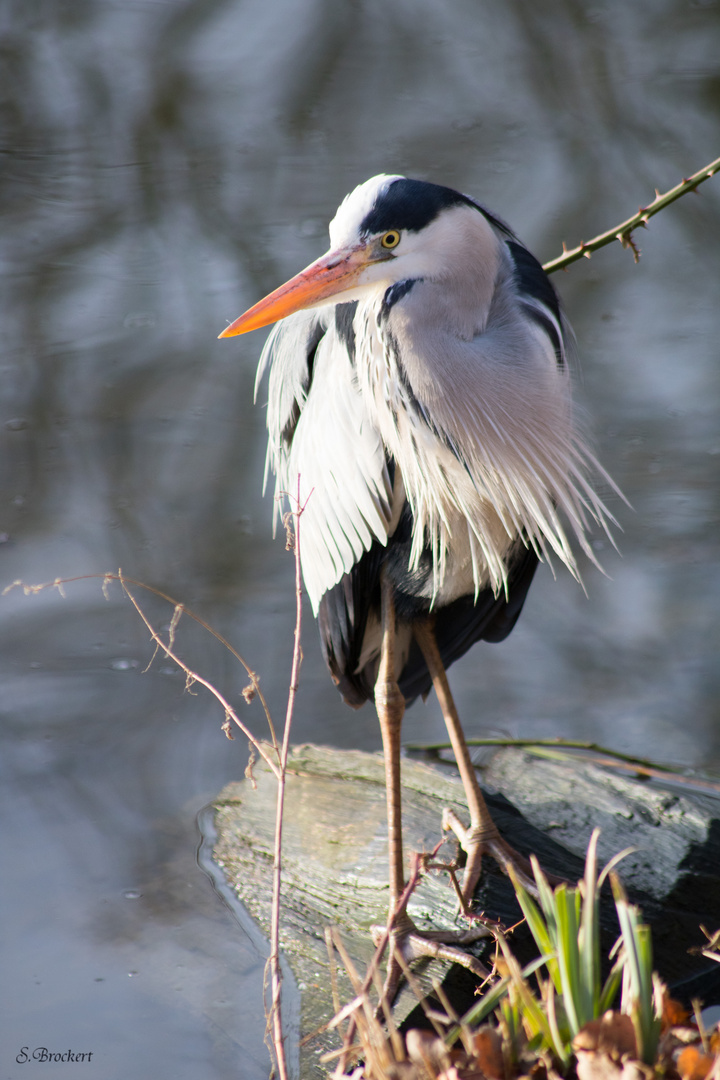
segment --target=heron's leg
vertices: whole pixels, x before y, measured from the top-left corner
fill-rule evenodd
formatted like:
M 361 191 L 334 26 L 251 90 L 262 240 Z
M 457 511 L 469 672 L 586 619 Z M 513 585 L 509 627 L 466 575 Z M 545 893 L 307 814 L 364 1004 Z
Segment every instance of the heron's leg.
M 381 657 L 374 693 L 376 709 L 381 729 L 385 767 L 388 828 L 389 858 L 390 905 L 393 911 L 405 887 L 402 839 L 402 815 L 400 761 L 401 753 L 401 726 L 405 708 L 405 700 L 396 681 L 395 664 L 395 609 L 391 586 L 383 573 L 381 586 L 382 594 L 381 606 L 382 632 Z
M 393 1001 L 403 974 L 399 953 L 406 964 L 421 957 L 433 957 L 461 964 L 481 978 L 487 977 L 487 971 L 479 961 L 460 947 L 488 934 L 484 927 L 463 933 L 418 930 L 407 913 L 406 906 L 399 907 L 399 901 L 405 888 L 402 837 L 402 816 L 400 767 L 401 747 L 400 735 L 405 701 L 397 683 L 395 667 L 395 609 L 391 586 L 383 573 L 381 581 L 382 627 L 381 657 L 375 688 L 375 703 L 381 729 L 385 763 L 389 851 L 390 912 L 394 913 L 384 994 L 389 1003 Z
M 437 645 L 432 618 L 414 624 L 414 634 L 426 661 L 441 708 L 465 791 L 471 821 L 469 830 L 465 828 L 451 809 L 445 812 L 445 825 L 455 832 L 467 856 L 462 888 L 463 900 L 470 905 L 480 874 L 482 857 L 485 852 L 495 858 L 505 871 L 510 863 L 518 877 L 530 892 L 536 896 L 537 890 L 529 861 L 512 848 L 501 836 L 493 820 L 481 791 L 449 685 L 443 662 Z

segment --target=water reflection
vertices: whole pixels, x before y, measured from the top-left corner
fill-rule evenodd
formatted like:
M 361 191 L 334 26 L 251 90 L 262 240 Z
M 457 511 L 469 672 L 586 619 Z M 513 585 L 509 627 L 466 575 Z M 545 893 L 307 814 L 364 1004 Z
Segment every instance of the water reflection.
M 504 215 L 541 258 L 624 217 L 641 201 L 717 155 L 719 39 L 717 3 L 623 4 L 454 3 L 210 2 L 112 4 L 78 0 L 71 5 L 8 4 L 1 15 L 3 137 L 1 273 L 4 286 L 0 490 L 0 563 L 3 583 L 123 569 L 198 608 L 260 669 L 274 714 L 282 716 L 291 642 L 293 572 L 281 544 L 269 543 L 270 506 L 261 502 L 264 412 L 252 406 L 253 369 L 263 335 L 232 343 L 215 341 L 222 325 L 325 248 L 326 223 L 346 190 L 377 171 L 399 171 L 459 186 Z M 231 920 L 192 861 L 195 812 L 228 780 L 242 774 L 245 747 L 224 741 L 210 702 L 188 696 L 160 662 L 143 675 L 150 654 L 146 633 L 120 596 L 92 582 L 28 598 L 15 590 L 2 600 L 3 761 L 11 880 L 5 884 L 14 990 L 1 1045 L 72 1041 L 104 1054 L 104 1075 L 150 1072 L 213 1077 L 266 1075 L 259 996 L 261 955 Z M 626 750 L 689 763 L 720 762 L 717 715 L 718 322 L 720 178 L 651 223 L 639 268 L 617 247 L 575 267 L 558 281 L 579 338 L 583 374 L 578 388 L 603 461 L 635 506 L 622 517 L 621 557 L 607 547 L 600 554 L 611 578 L 586 570 L 587 597 L 564 575 L 539 574 L 521 622 L 505 646 L 472 652 L 452 672 L 467 729 L 598 738 Z M 380 741 L 369 709 L 351 723 L 323 669 L 309 623 L 295 738 L 374 748 Z M 238 697 L 244 679 L 205 639 L 191 631 L 184 641 L 192 662 Z M 408 714 L 407 739 L 437 740 L 440 714 L 431 703 Z

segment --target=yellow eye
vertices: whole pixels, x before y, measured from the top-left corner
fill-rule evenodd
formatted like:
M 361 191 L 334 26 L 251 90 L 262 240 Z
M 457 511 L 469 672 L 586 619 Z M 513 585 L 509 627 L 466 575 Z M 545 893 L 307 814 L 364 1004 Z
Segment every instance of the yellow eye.
M 396 230 L 390 230 L 381 238 L 381 244 L 384 248 L 389 249 L 395 248 L 400 243 L 400 233 Z

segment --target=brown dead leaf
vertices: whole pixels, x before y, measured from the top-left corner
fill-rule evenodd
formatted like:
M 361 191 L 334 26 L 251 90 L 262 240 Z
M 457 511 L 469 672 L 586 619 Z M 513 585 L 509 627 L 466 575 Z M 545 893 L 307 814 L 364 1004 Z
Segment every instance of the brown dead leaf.
M 638 1060 L 626 1060 L 624 1063 L 621 1076 L 621 1080 L 655 1080 L 655 1072 L 654 1068 Z
M 620 1080 L 623 1070 L 620 1065 L 605 1054 L 599 1054 L 592 1051 L 577 1051 L 576 1071 L 578 1080 Z
M 580 1051 L 577 1053 L 576 1070 L 578 1080 L 653 1080 L 655 1074 L 652 1068 L 637 1060 L 630 1058 L 626 1058 L 621 1062 L 604 1053 L 598 1053 L 591 1051 Z
M 477 1064 L 488 1080 L 504 1080 L 505 1074 L 505 1067 L 502 1049 L 502 1039 L 498 1030 L 488 1025 L 484 1025 L 474 1033 L 472 1039 L 473 1049 Z
M 618 1062 L 624 1057 L 635 1058 L 637 1053 L 635 1031 L 631 1018 L 627 1015 L 610 1009 L 600 1019 L 591 1021 L 582 1028 L 573 1041 L 573 1049 L 577 1052 L 593 1052 L 605 1055 Z
M 661 1029 L 663 1033 L 669 1028 L 686 1024 L 691 1014 L 681 1003 L 671 998 L 665 990 L 663 996 L 663 1007 Z
M 714 1059 L 695 1046 L 688 1046 L 680 1052 L 677 1061 L 677 1068 L 682 1080 L 705 1080 L 714 1064 Z
M 572 1042 L 577 1058 L 577 1073 L 579 1080 L 644 1080 L 653 1072 L 636 1059 L 637 1052 L 635 1031 L 630 1016 L 616 1011 L 608 1011 L 599 1019 L 590 1022 L 583 1027 Z

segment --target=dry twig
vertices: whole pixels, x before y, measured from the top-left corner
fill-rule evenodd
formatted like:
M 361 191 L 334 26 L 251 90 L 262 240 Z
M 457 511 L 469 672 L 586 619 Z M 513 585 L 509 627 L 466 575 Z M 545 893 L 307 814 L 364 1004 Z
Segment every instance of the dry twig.
M 294 541 L 291 547 L 294 553 L 295 566 L 296 617 L 292 666 L 279 768 L 275 830 L 273 880 L 269 966 L 271 985 L 271 1004 L 268 1016 L 268 1026 L 272 1033 L 272 1043 L 278 1068 L 280 1080 L 287 1080 L 288 1075 L 282 1024 L 281 1001 L 282 973 L 280 963 L 280 904 L 282 861 L 282 833 L 286 770 L 294 706 L 299 682 L 299 673 L 302 660 L 301 637 L 302 609 L 302 581 L 300 557 L 300 520 L 304 507 L 300 500 L 300 475 L 298 475 L 296 509 L 288 516 L 286 526 L 289 534 L 291 516 L 294 523 Z

